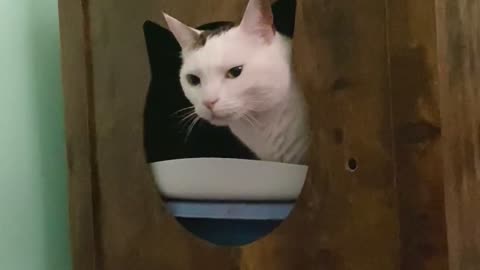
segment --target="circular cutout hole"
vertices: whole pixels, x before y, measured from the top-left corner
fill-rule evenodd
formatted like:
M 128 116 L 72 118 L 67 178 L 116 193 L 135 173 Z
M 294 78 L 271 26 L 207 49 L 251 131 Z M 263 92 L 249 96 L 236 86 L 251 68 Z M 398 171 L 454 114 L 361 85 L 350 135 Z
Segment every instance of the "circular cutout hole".
M 347 170 L 351 172 L 355 172 L 358 168 L 358 164 L 356 159 L 354 158 L 350 158 L 347 162 L 346 166 Z
M 293 164 L 283 164 L 279 162 L 261 161 L 225 127 L 218 127 L 207 124 L 196 124 L 182 122 L 193 108 L 180 87 L 177 76 L 169 76 L 180 70 L 179 46 L 166 29 L 149 22 L 144 29 L 147 42 L 148 53 L 152 71 L 145 111 L 144 142 L 147 160 L 150 164 L 155 182 L 164 201 L 164 205 L 168 213 L 174 216 L 181 226 L 194 235 L 213 244 L 221 246 L 236 246 L 249 244 L 269 234 L 275 229 L 289 216 L 302 189 L 308 172 L 308 166 Z M 282 24 L 276 29 L 293 32 L 293 27 L 286 26 L 288 21 L 294 22 L 296 0 L 280 0 L 275 2 L 274 14 L 280 16 Z M 212 30 L 230 23 L 224 22 L 216 22 L 200 26 L 203 30 Z

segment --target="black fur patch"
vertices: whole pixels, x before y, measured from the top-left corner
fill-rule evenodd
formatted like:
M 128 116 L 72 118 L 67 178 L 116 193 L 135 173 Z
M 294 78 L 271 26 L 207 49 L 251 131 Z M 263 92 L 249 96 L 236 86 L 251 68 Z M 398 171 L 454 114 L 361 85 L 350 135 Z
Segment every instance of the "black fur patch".
M 219 27 L 209 30 L 204 30 L 198 37 L 193 46 L 193 48 L 198 48 L 203 47 L 206 43 L 208 39 L 226 32 L 235 26 L 235 24 L 231 22 L 224 22 L 226 23 L 220 25 Z

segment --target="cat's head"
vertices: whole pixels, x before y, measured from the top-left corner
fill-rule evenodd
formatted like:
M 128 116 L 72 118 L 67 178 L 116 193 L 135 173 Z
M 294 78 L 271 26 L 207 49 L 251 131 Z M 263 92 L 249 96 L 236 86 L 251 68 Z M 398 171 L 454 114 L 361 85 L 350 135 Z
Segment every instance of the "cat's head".
M 269 0 L 250 0 L 239 25 L 228 25 L 212 31 L 201 31 L 188 26 L 169 15 L 165 15 L 168 26 L 182 48 L 182 54 L 183 64 L 180 71 L 180 81 L 185 95 L 194 106 L 196 114 L 213 124 L 222 126 L 271 109 L 284 99 L 292 80 L 290 64 L 291 50 L 290 40 L 276 32 Z

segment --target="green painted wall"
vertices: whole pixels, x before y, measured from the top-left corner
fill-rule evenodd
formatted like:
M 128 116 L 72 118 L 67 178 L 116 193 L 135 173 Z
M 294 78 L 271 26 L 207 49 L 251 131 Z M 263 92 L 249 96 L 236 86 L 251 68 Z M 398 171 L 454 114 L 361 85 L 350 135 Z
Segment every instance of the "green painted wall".
M 67 174 L 64 143 L 62 94 L 61 93 L 57 0 L 0 0 L 0 270 L 70 270 L 70 261 L 68 237 L 67 202 Z

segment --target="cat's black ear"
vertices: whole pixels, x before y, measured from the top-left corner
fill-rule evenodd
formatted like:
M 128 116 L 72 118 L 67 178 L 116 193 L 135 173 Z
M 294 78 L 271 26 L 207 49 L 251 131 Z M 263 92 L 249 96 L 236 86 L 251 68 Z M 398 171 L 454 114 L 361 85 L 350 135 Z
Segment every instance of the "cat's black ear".
M 240 28 L 250 34 L 253 34 L 265 39 L 267 42 L 271 42 L 275 34 L 275 31 L 273 15 L 271 7 L 270 0 L 249 0 L 241 22 L 240 24 Z
M 274 17 L 274 22 L 276 31 L 290 38 L 293 38 L 295 26 L 296 10 L 296 0 L 278 0 L 273 3 L 272 8 L 273 13 Z
M 183 49 L 189 48 L 194 44 L 201 32 L 185 24 L 165 13 L 164 12 L 164 16 L 170 31 L 171 31 L 182 48 Z

